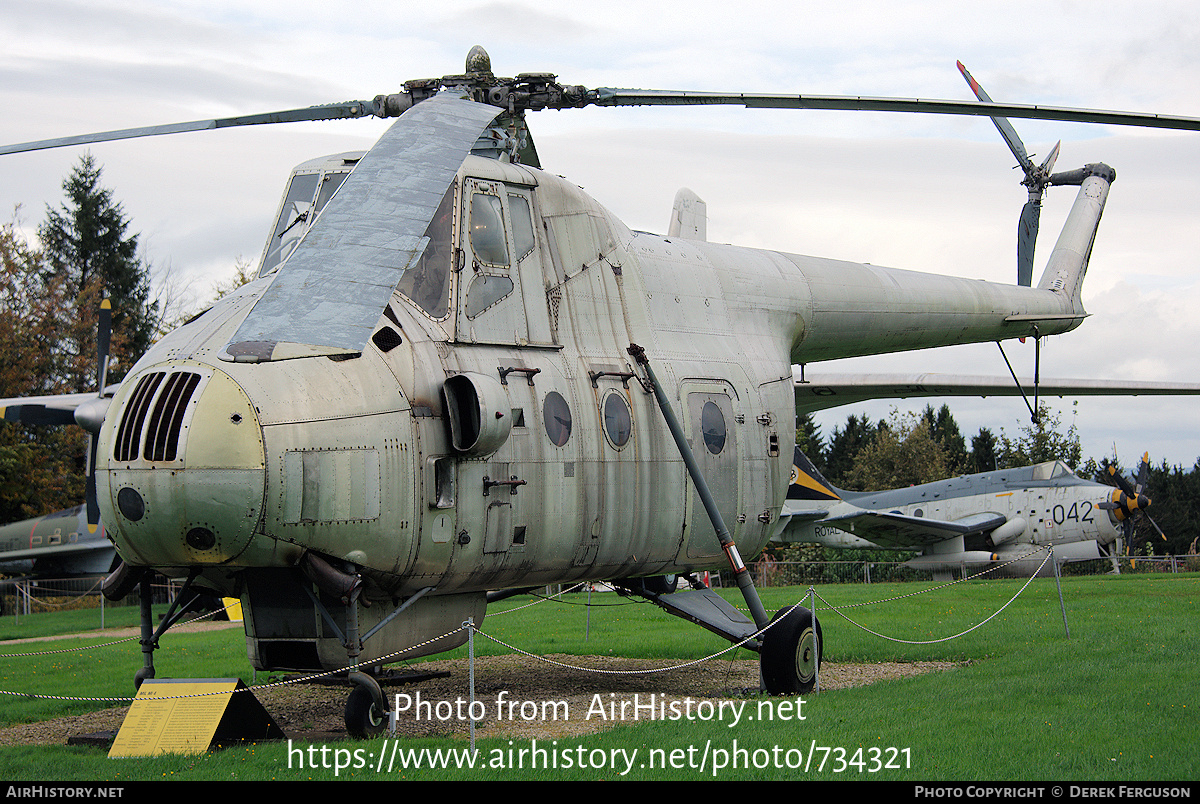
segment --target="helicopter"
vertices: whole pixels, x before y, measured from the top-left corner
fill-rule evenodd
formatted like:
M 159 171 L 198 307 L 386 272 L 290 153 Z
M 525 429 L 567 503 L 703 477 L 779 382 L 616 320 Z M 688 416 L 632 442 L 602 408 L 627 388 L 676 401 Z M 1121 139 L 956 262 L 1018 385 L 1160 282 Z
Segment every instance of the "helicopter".
M 753 107 L 855 109 L 1019 117 L 1200 129 L 1197 119 L 989 103 L 596 89 L 562 84 L 549 72 L 499 78 L 478 46 L 461 74 L 410 81 L 396 94 L 322 107 L 64 138 L 1 148 L 0 153 L 250 124 L 372 116 L 398 119 L 339 179 L 322 170 L 310 202 L 285 198 L 258 276 L 157 342 L 131 368 L 118 389 L 90 401 L 95 504 L 123 562 L 105 586 L 116 597 L 133 590 L 151 569 L 242 603 L 249 660 L 257 670 L 343 671 L 352 685 L 344 716 L 352 735 L 379 733 L 388 707 L 377 677 L 381 665 L 449 650 L 467 640 L 463 623 L 482 624 L 489 602 L 518 590 L 550 584 L 608 580 L 759 653 L 764 687 L 777 695 L 812 690 L 822 651 L 820 625 L 806 608 L 765 612 L 741 555 L 755 555 L 786 527 L 795 399 L 792 366 L 845 357 L 1066 333 L 1085 320 L 1079 291 L 1115 170 L 1098 163 L 1054 176 L 1054 183 L 1079 186 L 1077 198 L 1037 286 L 1005 285 L 695 240 L 699 214 L 681 214 L 679 235 L 634 232 L 573 183 L 541 168 L 524 116 L 530 111 L 601 106 L 731 103 Z M 696 572 L 729 567 L 750 615 L 746 616 L 699 582 Z M 152 677 L 155 636 L 143 640 L 144 663 L 134 682 Z M 664 578 L 689 576 L 692 589 L 670 592 Z M 143 596 L 143 630 L 152 623 Z
M 843 491 L 830 483 L 797 446 L 786 511 L 790 522 L 778 539 L 783 543 L 812 543 L 841 548 L 875 548 L 922 551 L 904 565 L 946 576 L 955 571 L 1003 567 L 1008 574 L 1029 576 L 1045 566 L 1039 548 L 1049 544 L 1057 561 L 1077 561 L 1116 557 L 1137 515 L 1144 516 L 1151 501 L 1144 493 L 1144 477 L 1135 487 L 1119 475 L 1119 488 L 1082 479 L 1061 460 L 991 471 L 902 488 L 862 492 Z

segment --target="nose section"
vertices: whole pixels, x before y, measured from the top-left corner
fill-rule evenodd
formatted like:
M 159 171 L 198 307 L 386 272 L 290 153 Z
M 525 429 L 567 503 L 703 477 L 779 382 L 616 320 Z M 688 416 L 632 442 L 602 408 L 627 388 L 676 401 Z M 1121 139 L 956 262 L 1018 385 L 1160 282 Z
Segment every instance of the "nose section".
M 103 519 L 125 561 L 159 568 L 230 563 L 248 547 L 263 510 L 265 459 L 261 426 L 250 398 L 233 379 L 213 366 L 170 364 L 152 367 L 124 381 L 101 430 L 97 464 L 98 495 Z

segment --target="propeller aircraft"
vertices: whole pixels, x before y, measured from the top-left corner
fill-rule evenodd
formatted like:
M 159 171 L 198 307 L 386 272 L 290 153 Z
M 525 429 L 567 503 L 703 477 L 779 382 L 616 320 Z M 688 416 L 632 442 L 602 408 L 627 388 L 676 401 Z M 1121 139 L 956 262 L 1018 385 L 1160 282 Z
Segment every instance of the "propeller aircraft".
M 482 623 L 489 600 L 531 586 L 605 580 L 646 595 L 668 610 L 759 652 L 765 688 L 774 694 L 810 691 L 821 654 L 819 625 L 806 608 L 765 612 L 741 556 L 754 555 L 786 528 L 795 403 L 792 367 L 836 358 L 1067 333 L 1086 318 L 1079 291 L 1115 170 L 1093 163 L 1069 175 L 1079 193 L 1037 286 L 1008 285 L 706 242 L 694 199 L 683 205 L 676 236 L 634 232 L 573 183 L 541 168 L 524 117 L 529 111 L 597 106 L 723 104 L 790 109 L 853 109 L 1018 117 L 1200 129 L 1200 119 L 992 103 L 599 89 L 564 84 L 545 72 L 497 78 L 483 49 L 474 48 L 462 74 L 406 82 L 401 92 L 365 101 L 8 146 L 3 153 L 238 125 L 369 116 L 399 118 L 368 152 L 343 158 L 342 170 L 318 169 L 312 194 L 289 191 L 257 277 L 156 343 L 132 368 L 93 423 L 97 506 L 123 562 L 108 584 L 114 596 L 129 590 L 151 569 L 242 603 L 250 662 L 262 670 L 343 670 L 353 685 L 345 715 L 351 734 L 376 733 L 388 708 L 375 672 L 380 665 L 448 650 L 467 640 L 463 622 Z M 748 617 L 699 583 L 668 595 L 661 578 L 729 566 L 749 611 Z M 145 639 L 141 679 L 153 676 L 153 637 Z
M 788 523 L 779 539 L 785 543 L 815 543 L 832 547 L 919 550 L 923 553 L 905 565 L 941 574 L 1003 565 L 1007 573 L 1027 576 L 1044 565 L 1039 547 L 1052 546 L 1056 560 L 1086 560 L 1117 556 L 1122 540 L 1128 540 L 1135 515 L 1143 514 L 1150 503 L 1140 482 L 1136 489 L 1121 477 L 1121 488 L 1085 480 L 1060 461 L 969 475 L 897 489 L 862 492 L 843 491 L 829 483 L 797 446 L 786 508 Z

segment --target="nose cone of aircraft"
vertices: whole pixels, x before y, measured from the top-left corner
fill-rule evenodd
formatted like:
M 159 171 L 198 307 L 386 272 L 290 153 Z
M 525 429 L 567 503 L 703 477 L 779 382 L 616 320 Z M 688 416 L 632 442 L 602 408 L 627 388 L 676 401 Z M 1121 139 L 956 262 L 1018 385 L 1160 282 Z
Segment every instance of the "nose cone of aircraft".
M 98 495 L 103 519 L 123 558 L 133 564 L 160 567 L 175 567 L 220 564 L 232 562 L 249 545 L 263 509 L 265 462 L 262 431 L 252 403 L 240 386 L 224 373 L 211 367 L 187 364 L 166 364 L 149 368 L 124 381 L 101 430 L 97 468 Z

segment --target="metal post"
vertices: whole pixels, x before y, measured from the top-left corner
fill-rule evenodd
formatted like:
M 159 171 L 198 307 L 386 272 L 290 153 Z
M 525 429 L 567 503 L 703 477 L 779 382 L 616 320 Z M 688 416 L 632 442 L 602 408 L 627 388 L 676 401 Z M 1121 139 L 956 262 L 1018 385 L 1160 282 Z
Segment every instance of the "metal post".
M 757 628 L 765 628 L 770 622 L 756 591 L 753 580 L 736 547 L 689 446 L 685 435 L 658 380 L 649 364 L 642 347 L 632 343 L 627 352 L 645 369 L 654 393 L 669 429 L 675 441 L 732 569 Z
M 474 679 L 475 667 L 473 618 L 469 618 L 463 624 L 468 630 L 469 683 L 469 727 L 470 749 L 472 754 L 476 754 L 475 737 L 475 722 L 473 705 L 475 700 L 475 688 Z
M 1069 627 L 1066 614 L 1065 605 L 1062 593 L 1061 582 L 1058 563 L 1053 553 L 1053 545 L 1049 546 L 1050 559 L 1054 566 L 1054 571 L 1058 592 L 1064 625 L 1065 632 L 1068 639 L 1070 638 Z
M 819 659 L 821 650 L 820 639 L 817 629 L 817 621 L 815 601 L 815 588 L 810 585 L 809 592 L 810 604 L 809 609 L 811 614 L 815 648 L 818 659 L 814 665 L 814 682 L 813 693 L 819 693 L 819 669 L 820 663 Z

